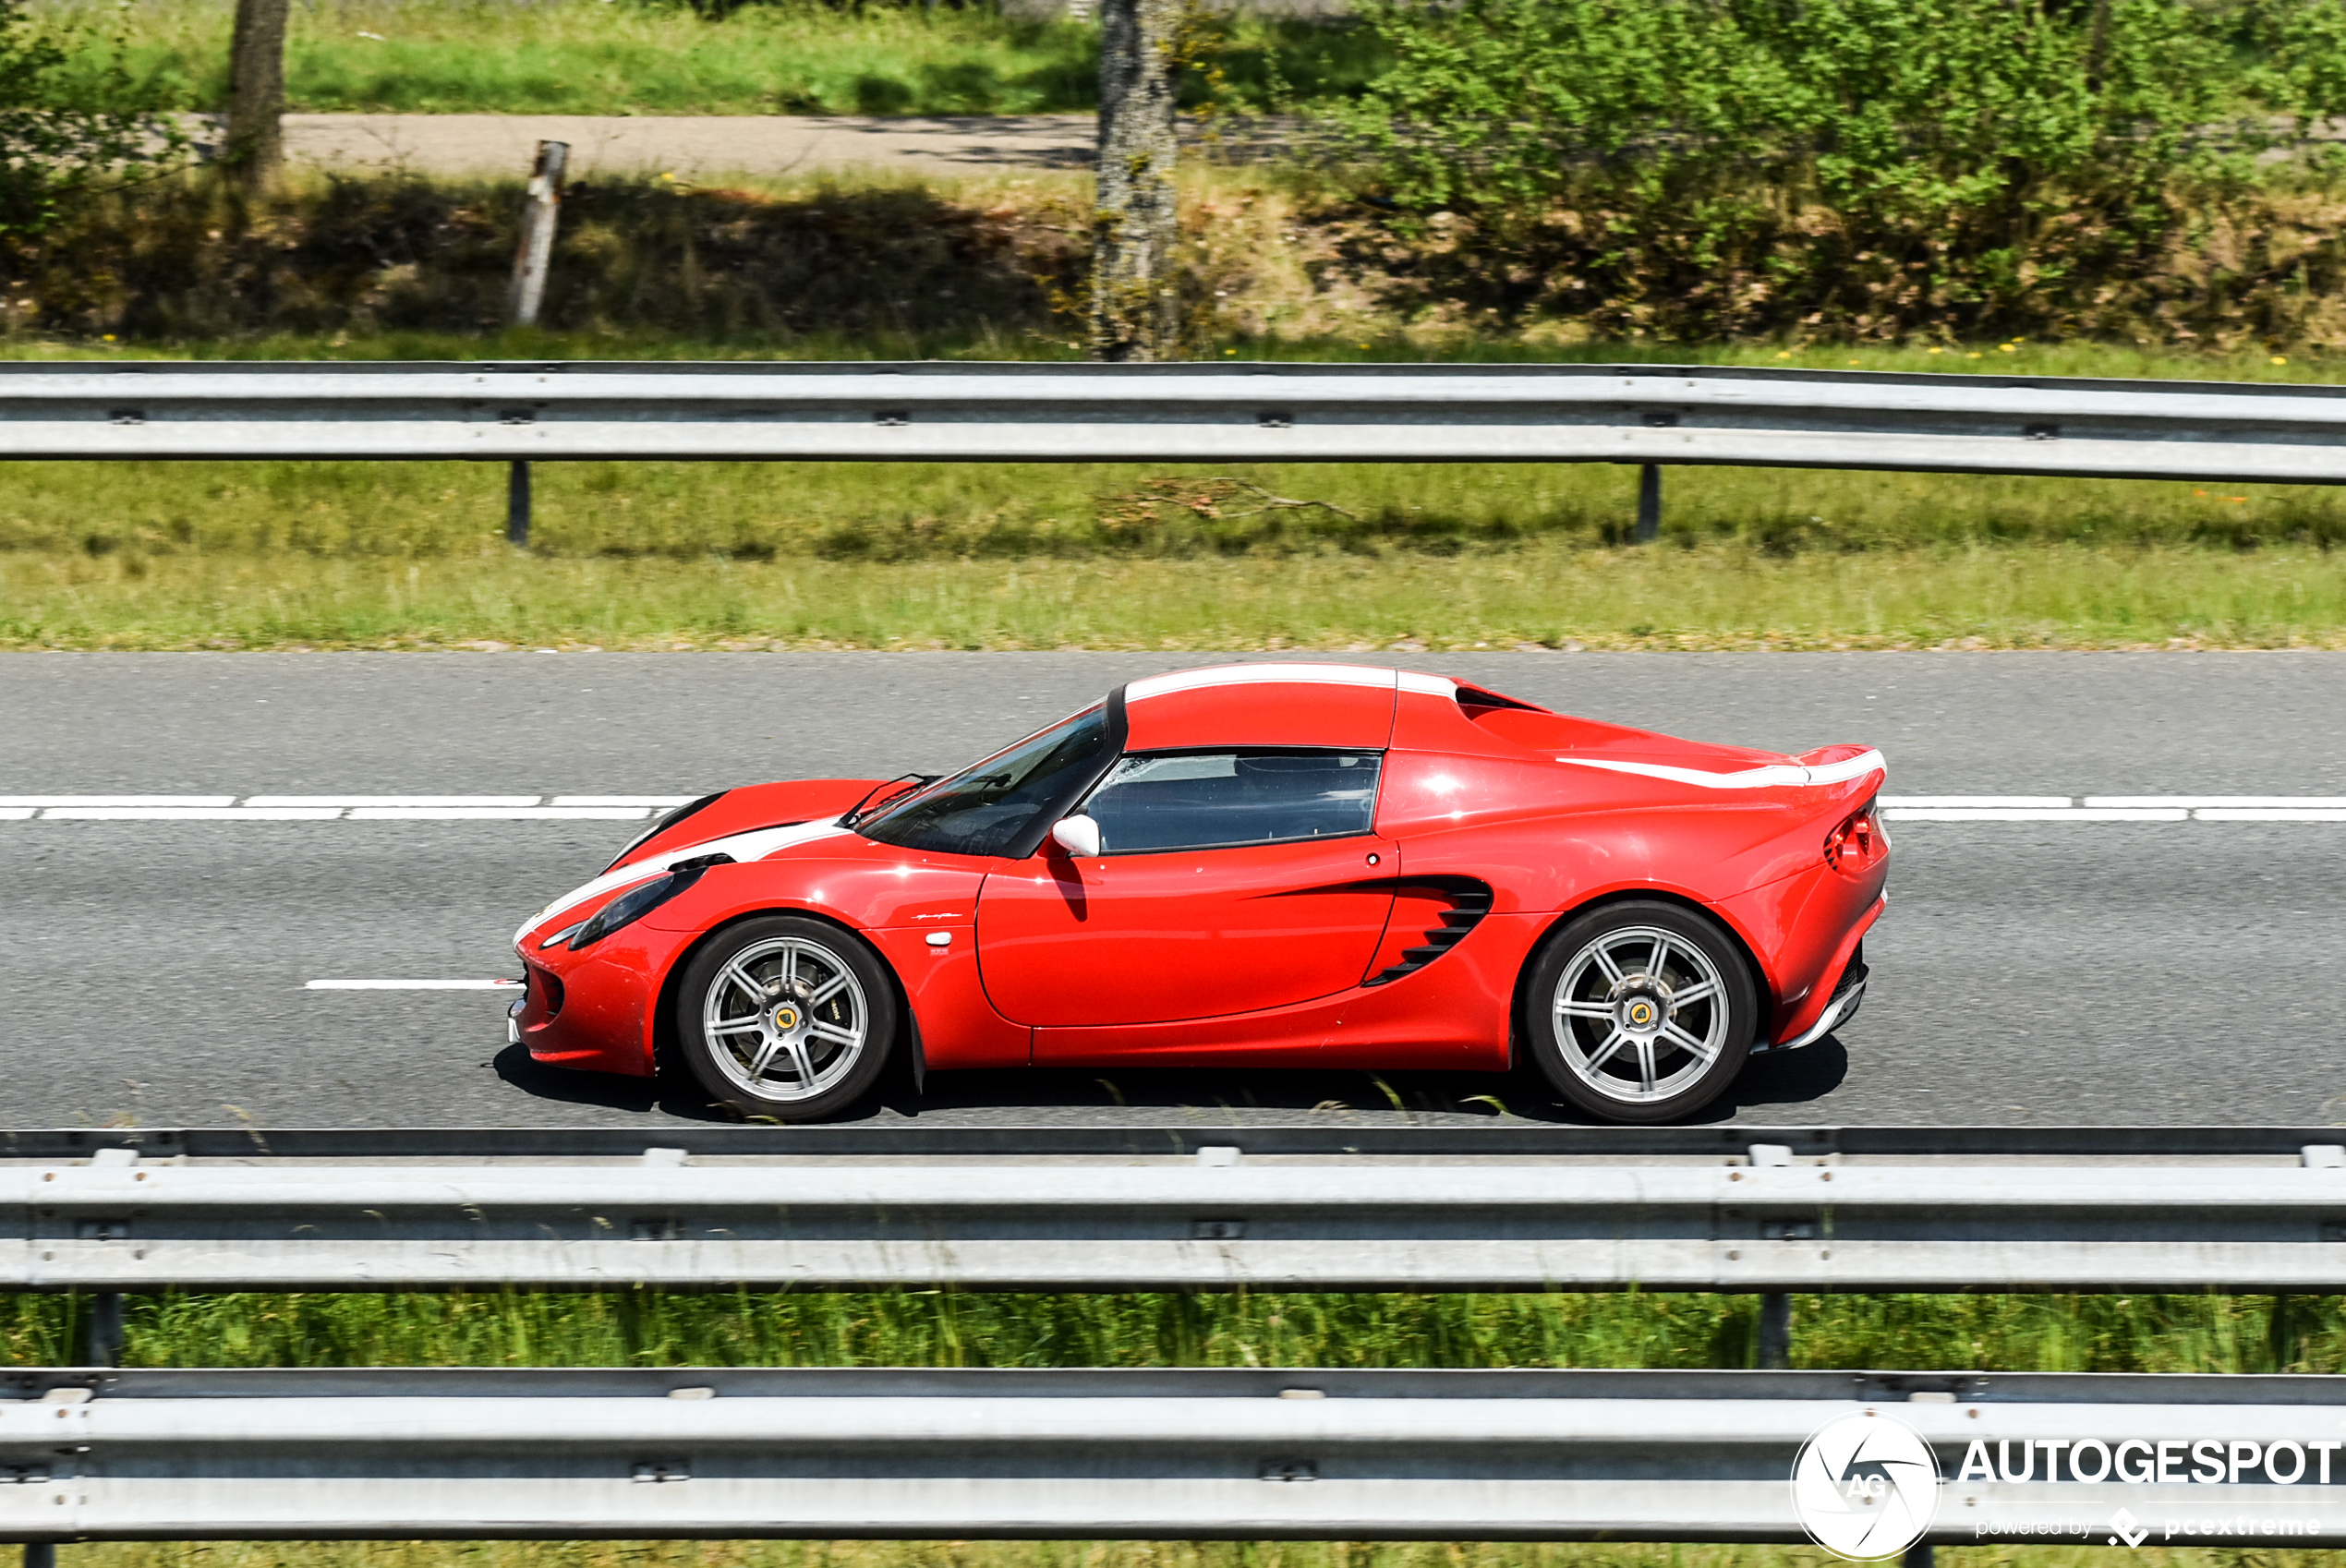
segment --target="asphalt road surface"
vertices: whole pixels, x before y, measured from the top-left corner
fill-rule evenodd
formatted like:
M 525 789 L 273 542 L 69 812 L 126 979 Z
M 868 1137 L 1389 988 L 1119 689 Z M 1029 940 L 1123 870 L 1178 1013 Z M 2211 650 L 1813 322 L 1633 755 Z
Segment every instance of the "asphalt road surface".
M 636 826 L 599 821 L 239 822 L 0 820 L 1 1124 L 645 1125 L 706 1113 L 646 1083 L 537 1068 L 503 1044 L 500 994 L 306 991 L 314 978 L 491 976 L 513 972 L 509 933 L 543 899 L 592 874 Z M 1837 1041 L 1751 1065 L 1719 1116 L 1754 1123 L 2345 1123 L 2346 823 L 1919 822 L 1898 826 L 1892 910 L 1867 944 L 1876 980 L 1861 1016 Z M 9 795 L 683 795 L 761 778 L 949 768 L 1087 702 L 1121 679 L 1210 660 L 1173 655 L 0 655 L 0 807 Z M 2346 654 L 2206 655 L 1418 655 L 1401 660 L 1583 714 L 1785 751 L 1848 740 L 1883 748 L 1894 795 L 2346 795 Z M 1330 1073 L 937 1074 L 921 1098 L 900 1085 L 876 1115 L 993 1122 L 1492 1117 L 1565 1118 L 1535 1077 Z

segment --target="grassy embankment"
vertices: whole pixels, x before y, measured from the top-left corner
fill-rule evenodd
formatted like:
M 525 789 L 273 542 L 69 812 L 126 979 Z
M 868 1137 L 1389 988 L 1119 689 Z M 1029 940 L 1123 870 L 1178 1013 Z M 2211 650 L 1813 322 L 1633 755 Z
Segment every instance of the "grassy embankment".
M 1667 476 L 1664 540 L 1651 549 L 1616 543 L 1633 508 L 1633 471 L 1608 465 L 1342 465 L 1166 472 L 1130 465 L 545 464 L 538 471 L 538 533 L 526 556 L 502 542 L 502 471 L 493 464 L 224 464 L 17 465 L 0 471 L 0 647 L 781 646 L 945 647 L 1804 647 L 2346 646 L 2346 510 L 2330 491 L 2252 487 L 1744 470 L 1675 470 Z M 2301 376 L 2306 366 L 2026 344 L 1997 363 L 2032 372 Z M 1791 363 L 1937 368 L 1943 354 L 1835 348 L 1798 355 Z M 434 354 L 496 344 L 408 340 L 392 352 Z M 1778 363 L 1779 350 L 1744 349 L 1699 357 Z M 1395 344 L 1329 351 L 1360 358 L 1410 352 Z M 1275 506 L 1227 477 L 1306 506 Z
M 294 111 L 627 115 L 989 115 L 1087 111 L 1096 103 L 1096 30 L 1089 24 L 1020 22 L 987 6 L 842 7 L 801 0 L 699 7 L 666 0 L 537 0 L 526 6 L 469 0 L 328 0 L 294 8 L 287 44 L 288 101 Z M 87 0 L 52 0 L 41 8 L 124 40 L 123 63 L 154 103 L 182 109 L 213 109 L 224 101 L 230 9 L 200 0 L 134 0 L 121 6 Z M 1231 85 L 1258 93 L 1272 81 L 1305 98 L 1348 93 L 1380 66 L 1373 42 L 1357 30 L 1243 16 L 1235 19 L 1220 65 Z
M 522 558 L 502 544 L 502 474 L 494 464 L 17 464 L 0 470 L 0 646 L 2238 646 L 2346 645 L 2346 513 L 2326 489 L 1702 469 L 1670 473 L 1661 548 L 1623 549 L 1633 474 L 1616 466 L 1366 465 L 1189 471 L 1097 465 L 542 464 L 535 546 Z M 298 187 L 275 207 L 246 209 L 198 186 L 150 187 L 112 199 L 19 259 L 19 283 L 0 296 L 0 353 L 30 356 L 1065 358 L 1073 327 L 1052 301 L 1075 284 L 1082 181 L 1062 175 L 922 185 L 808 182 L 732 191 L 611 181 L 573 192 L 542 333 L 498 330 L 511 247 L 511 188 L 392 181 Z M 1851 346 L 1797 339 L 1714 346 L 1569 342 L 1568 323 L 1530 320 L 1474 327 L 1385 300 L 1295 185 L 1226 170 L 1193 180 L 1188 203 L 1199 358 L 1701 360 L 1802 368 L 2320 380 L 2339 376 L 2335 350 L 2220 335 L 2199 350 L 2044 341 Z

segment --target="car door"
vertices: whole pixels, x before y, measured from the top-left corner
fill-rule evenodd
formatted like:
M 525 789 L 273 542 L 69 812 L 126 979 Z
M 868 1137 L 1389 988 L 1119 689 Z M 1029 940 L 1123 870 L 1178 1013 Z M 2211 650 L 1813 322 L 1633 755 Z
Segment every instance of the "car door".
M 1382 754 L 1365 751 L 1245 748 L 1122 756 L 1076 814 L 1098 825 L 1103 853 L 1076 859 L 1049 840 L 1034 857 L 997 869 L 981 889 L 975 930 L 981 976 L 993 1005 L 1013 1021 L 1046 1028 L 1166 1022 L 1225 1016 L 1301 1003 L 1359 985 L 1394 904 L 1395 846 L 1372 832 Z

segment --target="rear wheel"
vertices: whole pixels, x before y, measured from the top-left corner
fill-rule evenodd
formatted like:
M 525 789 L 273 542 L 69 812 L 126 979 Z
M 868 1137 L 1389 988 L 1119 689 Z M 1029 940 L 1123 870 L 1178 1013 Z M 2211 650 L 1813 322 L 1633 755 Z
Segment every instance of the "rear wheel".
M 1567 1101 L 1612 1121 L 1660 1123 L 1698 1111 L 1723 1093 L 1747 1058 L 1757 1020 L 1757 992 L 1749 969 L 1736 947 L 1712 922 L 1676 904 L 1634 900 L 1605 906 L 1566 924 L 1542 948 L 1524 993 L 1522 1031 L 1544 1074 Z
M 690 960 L 678 993 L 677 1038 L 683 1060 L 705 1092 L 747 1116 L 794 1122 L 821 1119 L 852 1107 L 869 1092 L 884 1069 L 899 1025 L 893 984 L 871 948 L 837 927 L 804 917 L 775 916 L 746 921 L 723 932 Z

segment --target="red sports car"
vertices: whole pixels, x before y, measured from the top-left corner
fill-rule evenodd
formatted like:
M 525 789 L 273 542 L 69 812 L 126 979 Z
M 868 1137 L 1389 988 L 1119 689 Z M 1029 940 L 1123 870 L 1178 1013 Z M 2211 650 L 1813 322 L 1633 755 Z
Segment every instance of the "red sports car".
M 1022 1066 L 1506 1069 L 1526 1052 L 1565 1098 L 1600 1117 L 1650 1123 L 1695 1113 L 1723 1092 L 1751 1052 L 1805 1046 L 1855 1015 L 1867 981 L 1860 939 L 1882 909 L 1889 845 L 1873 803 L 1885 766 L 1878 751 L 1844 744 L 1789 757 L 1579 719 L 1438 676 L 1336 664 L 1247 664 L 1143 679 L 949 778 L 807 780 L 734 788 L 669 813 L 597 878 L 547 904 L 515 936 L 528 979 L 510 1028 L 538 1061 L 646 1076 L 671 1058 L 740 1113 L 791 1121 L 826 1117 L 853 1105 L 901 1052 L 916 1070 Z

